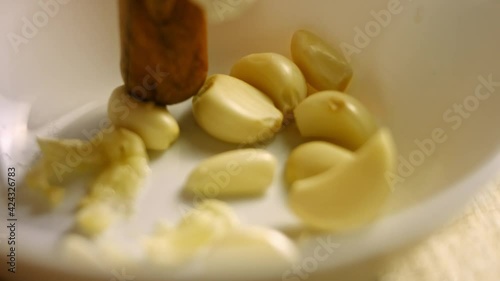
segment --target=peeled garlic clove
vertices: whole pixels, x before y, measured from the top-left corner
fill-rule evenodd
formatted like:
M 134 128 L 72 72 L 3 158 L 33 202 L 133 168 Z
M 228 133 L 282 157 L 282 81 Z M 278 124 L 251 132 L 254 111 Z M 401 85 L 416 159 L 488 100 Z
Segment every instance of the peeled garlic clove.
M 283 116 L 280 111 L 275 108 L 271 100 L 258 90 L 246 83 L 236 78 L 225 75 L 217 74 L 208 78 L 205 84 L 197 95 L 193 99 L 193 113 L 198 125 L 211 135 L 220 140 L 233 143 L 252 143 L 265 140 L 271 138 L 280 128 L 283 120 Z
M 77 216 L 76 225 L 85 235 L 94 236 L 103 232 L 120 216 L 125 217 L 133 208 L 133 204 L 144 181 L 148 171 L 147 158 L 131 157 L 127 161 L 112 163 L 101 172 L 91 186 L 89 193 L 86 197 L 82 199 L 80 208 L 77 212 Z
M 352 150 L 359 148 L 376 131 L 377 126 L 371 113 L 355 98 L 346 94 L 334 91 L 322 91 L 314 94 L 306 98 L 294 111 L 297 126 L 302 136 L 309 137 L 319 137 L 326 138 L 340 145 Z
M 353 71 L 351 67 L 344 56 L 341 51 L 331 46 L 313 33 L 303 30 L 299 30 L 293 36 L 291 46 L 291 51 L 293 60 L 298 66 L 304 75 L 308 83 L 319 91 L 330 90 L 337 90 L 342 91 L 346 89 L 353 75 Z
M 101 172 L 91 186 L 88 196 L 84 199 L 85 205 L 104 202 L 117 207 L 122 206 L 130 210 L 134 201 L 138 194 L 141 187 L 144 182 L 146 177 L 149 173 L 149 169 L 146 158 L 136 157 L 131 157 L 125 161 L 112 163 Z
M 285 170 L 287 182 L 291 184 L 298 180 L 308 178 L 322 173 L 328 170 L 339 166 L 353 160 L 354 156 L 354 153 L 346 149 L 330 143 L 321 141 L 313 141 L 300 145 L 291 152 L 286 165 L 286 170 Z
M 124 86 L 120 86 L 113 91 L 108 103 L 108 116 L 115 126 L 126 128 L 138 134 L 143 140 L 147 149 L 156 150 L 165 150 L 179 137 L 179 127 L 176 121 L 170 114 L 165 107 L 158 106 L 151 102 L 144 102 L 136 100 L 127 93 Z
M 227 152 L 214 156 L 203 161 L 199 165 L 190 175 L 185 186 L 186 190 L 201 199 L 207 199 L 219 197 L 248 196 L 255 196 L 262 195 L 272 183 L 277 163 L 276 158 L 265 150 L 257 149 L 241 149 Z
M 328 230 L 349 230 L 360 226 L 370 221 L 379 213 L 391 191 L 391 186 L 385 176 L 396 168 L 396 151 L 391 134 L 387 129 L 380 129 L 369 141 L 356 152 L 354 159 L 335 169 L 329 170 L 316 176 L 297 181 L 293 184 L 288 201 L 293 212 L 307 225 L 315 229 Z
M 102 139 L 96 140 L 94 141 L 99 144 L 100 153 L 105 156 L 107 160 L 111 163 L 123 161 L 131 157 L 143 157 L 147 159 L 147 155 L 146 146 L 142 139 L 139 135 L 132 131 L 124 128 L 115 128 L 110 132 L 103 134 Z
M 291 114 L 293 110 L 307 95 L 307 85 L 304 77 L 299 68 L 289 59 L 279 54 L 273 53 L 261 53 L 259 54 L 252 54 L 244 57 L 235 64 L 232 69 L 230 75 L 244 81 L 257 88 L 272 99 L 276 107 L 282 111 L 286 115 Z
M 196 220 L 189 224 L 185 224 L 182 228 L 176 228 L 167 233 L 159 234 L 155 234 L 146 240 L 146 249 L 149 259 L 156 264 L 172 267 L 178 267 L 193 259 L 205 251 L 210 247 L 214 240 L 221 239 L 225 233 L 226 229 L 220 228 L 220 224 L 215 223 L 210 220 L 210 215 Z
M 78 229 L 86 235 L 91 236 L 95 236 L 105 231 L 116 220 L 117 216 L 116 211 L 110 206 L 106 204 L 100 203 L 86 206 L 78 211 L 76 215 L 76 225 Z
M 89 168 L 89 166 L 102 165 L 105 161 L 104 157 L 99 152 L 95 145 L 88 141 L 77 139 L 50 139 L 38 138 L 37 142 L 46 162 L 50 163 L 55 162 L 64 163 L 72 160 L 78 158 L 81 165 L 74 167 L 77 169 Z
M 259 279 L 282 273 L 298 261 L 299 257 L 298 251 L 294 243 L 287 237 L 278 231 L 261 227 L 246 226 L 237 228 L 230 232 L 222 239 L 216 242 L 206 257 L 205 262 L 205 267 L 206 271 L 209 276 L 220 276 L 220 268 L 229 268 L 226 272 L 228 278 L 238 279 L 242 276 L 251 276 L 255 279 Z M 258 267 L 258 271 L 254 270 Z
M 185 215 L 177 227 L 166 230 L 156 231 L 151 238 L 146 240 L 146 249 L 148 253 L 148 257 L 155 263 L 170 266 L 179 266 L 189 261 L 205 252 L 218 240 L 222 238 L 235 227 L 239 224 L 238 218 L 231 208 L 225 203 L 214 200 L 207 200 Z

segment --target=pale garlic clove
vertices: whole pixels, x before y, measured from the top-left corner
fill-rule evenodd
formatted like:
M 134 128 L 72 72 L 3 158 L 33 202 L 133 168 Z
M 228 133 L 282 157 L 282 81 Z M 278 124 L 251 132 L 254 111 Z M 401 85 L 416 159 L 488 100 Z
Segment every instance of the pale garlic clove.
M 257 149 L 241 149 L 227 152 L 216 155 L 203 161 L 192 172 L 189 176 L 184 189 L 199 199 L 205 199 L 225 197 L 258 196 L 264 194 L 267 189 L 272 183 L 277 164 L 276 158 L 265 150 Z
M 138 134 L 143 140 L 147 149 L 156 150 L 165 150 L 179 137 L 179 127 L 177 122 L 165 107 L 158 106 L 151 102 L 145 102 L 139 101 L 131 97 L 126 91 L 124 86 L 120 86 L 113 91 L 108 103 L 108 116 L 115 126 L 126 128 Z
M 229 272 L 241 276 L 242 270 L 253 270 L 247 266 L 250 263 L 259 267 L 260 272 L 273 273 L 281 272 L 297 262 L 299 257 L 298 251 L 294 243 L 284 235 L 278 231 L 261 227 L 248 226 L 240 224 L 234 212 L 226 203 L 215 200 L 206 200 L 186 215 L 177 226 L 159 229 L 144 240 L 148 259 L 155 264 L 167 267 L 179 267 L 191 262 L 204 267 L 204 272 L 208 274 L 220 274 L 221 265 L 235 267 Z
M 136 134 L 124 128 L 120 128 L 110 127 L 111 128 L 98 132 L 90 141 L 75 139 L 49 139 L 39 138 L 37 141 L 42 153 L 42 157 L 38 161 L 30 170 L 26 176 L 26 181 L 27 185 L 42 192 L 53 205 L 60 203 L 63 198 L 65 184 L 80 175 L 101 170 L 106 171 L 110 166 L 118 163 L 130 165 L 138 173 L 145 176 L 149 170 L 147 162 L 147 154 L 145 146 L 141 138 Z
M 206 252 L 216 241 L 221 239 L 229 232 L 239 225 L 239 221 L 233 210 L 225 203 L 215 200 L 207 200 L 185 215 L 177 226 L 166 229 L 157 229 L 152 236 L 146 239 L 146 249 L 149 259 L 156 264 L 173 267 L 180 266 L 189 261 L 201 255 L 201 253 Z
M 307 137 L 318 137 L 325 138 L 349 149 L 355 150 L 365 143 L 368 138 L 375 133 L 377 129 L 377 125 L 373 117 L 363 104 L 353 97 L 343 93 L 334 91 L 323 91 L 312 95 L 306 98 L 294 111 L 297 126 L 302 136 Z
M 106 162 L 106 160 L 94 144 L 90 141 L 75 139 L 56 139 L 38 138 L 37 142 L 46 162 L 50 163 L 54 162 L 65 163 L 75 161 L 80 162 L 73 168 L 84 170 L 89 169 L 93 166 L 99 166 Z
M 109 199 L 115 200 L 121 204 L 131 204 L 135 198 L 136 198 L 141 186 L 149 172 L 149 168 L 147 163 L 147 159 L 138 157 L 134 158 L 131 158 L 126 161 L 111 164 L 102 171 L 90 187 L 89 197 L 95 200 L 105 201 Z
M 248 144 L 266 140 L 272 137 L 281 127 L 283 116 L 281 112 L 275 108 L 271 100 L 257 89 L 246 83 L 236 78 L 221 74 L 217 74 L 209 77 L 199 92 L 193 99 L 193 113 L 198 125 L 212 136 L 220 140 L 232 143 Z
M 111 206 L 104 203 L 98 203 L 85 206 L 78 211 L 76 215 L 76 223 L 77 229 L 87 236 L 94 236 L 98 235 L 102 233 L 109 228 L 112 223 L 117 220 L 117 213 Z
M 175 228 L 168 232 L 154 234 L 145 241 L 148 257 L 153 263 L 164 266 L 173 267 L 181 266 L 190 261 L 205 251 L 214 241 L 222 238 L 228 230 L 221 227 L 221 225 L 217 220 L 213 221 L 213 217 L 207 215 L 200 217 L 181 227 Z
M 351 81 L 353 74 L 353 70 L 340 50 L 336 49 L 314 34 L 304 30 L 298 30 L 293 36 L 291 46 L 291 51 L 293 59 L 304 75 L 308 83 L 316 89 L 320 91 L 329 90 L 335 90 L 344 91 Z
M 42 154 L 42 156 L 35 165 L 31 168 L 26 177 L 27 185 L 33 188 L 45 191 L 47 196 L 54 203 L 58 203 L 62 199 L 63 189 L 59 187 L 83 174 L 96 171 L 103 167 L 107 160 L 105 156 L 101 154 L 99 148 L 90 141 L 75 139 L 56 139 L 38 138 L 37 142 Z
M 142 138 L 137 133 L 125 128 L 114 128 L 109 132 L 103 133 L 102 138 L 98 139 L 94 139 L 95 143 L 98 143 L 98 148 L 100 152 L 106 159 L 110 163 L 124 161 L 131 157 L 142 157 L 146 158 L 148 157 L 146 149 L 147 148 Z
M 63 200 L 65 193 L 65 189 L 62 185 L 63 181 L 66 180 L 59 168 L 51 163 L 44 161 L 43 156 L 28 172 L 25 177 L 24 181 L 28 187 L 35 190 L 39 193 L 46 198 L 50 206 L 55 206 L 59 204 Z
M 328 142 L 320 141 L 313 141 L 300 145 L 291 152 L 287 161 L 285 173 L 288 184 L 293 184 L 295 181 L 311 177 L 322 173 L 330 169 L 335 168 L 348 162 L 353 160 L 354 156 L 354 153 L 346 149 Z
M 296 246 L 290 239 L 280 232 L 275 230 L 262 227 L 250 226 L 244 226 L 235 229 L 216 242 L 208 253 L 205 259 L 205 266 L 206 274 L 211 277 L 216 277 L 220 275 L 220 268 L 229 268 L 226 272 L 228 278 L 238 279 L 242 276 L 251 276 L 257 279 L 266 279 L 266 277 L 280 275 L 299 261 L 300 256 Z M 258 272 L 254 271 L 258 267 Z
M 379 214 L 391 191 L 392 186 L 386 177 L 389 173 L 393 172 L 396 166 L 396 151 L 391 134 L 387 129 L 380 129 L 366 144 L 357 151 L 353 160 L 346 163 L 338 168 L 329 170 L 316 176 L 297 181 L 293 184 L 288 201 L 293 212 L 307 225 L 315 229 L 326 230 L 350 230 L 367 223 Z
M 88 195 L 83 198 L 80 203 L 80 208 L 77 212 L 77 226 L 85 235 L 94 236 L 100 234 L 109 228 L 112 223 L 120 217 L 126 217 L 133 209 L 134 203 L 149 171 L 147 158 L 141 157 L 130 157 L 128 159 L 113 163 L 106 167 L 97 177 L 90 187 Z
M 246 82 L 255 87 L 271 98 L 278 109 L 282 111 L 285 116 L 291 115 L 294 109 L 307 95 L 307 84 L 303 75 L 298 67 L 289 59 L 279 54 L 273 53 L 260 53 L 246 56 L 242 58 L 232 67 L 230 75 Z

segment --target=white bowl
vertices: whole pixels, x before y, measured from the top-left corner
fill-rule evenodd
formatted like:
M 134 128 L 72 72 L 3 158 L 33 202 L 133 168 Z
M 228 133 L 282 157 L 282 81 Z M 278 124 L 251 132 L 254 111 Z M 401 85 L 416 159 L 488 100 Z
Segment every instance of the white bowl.
M 324 276 L 332 277 L 349 267 L 393 251 L 420 239 L 445 222 L 489 179 L 500 165 L 500 131 L 497 126 L 500 119 L 500 65 L 497 58 L 499 49 L 500 3 L 492 0 L 457 1 L 449 0 L 438 1 L 424 0 L 328 1 L 272 0 L 259 1 L 238 19 L 211 26 L 209 30 L 210 73 L 226 73 L 237 58 L 250 53 L 273 51 L 288 55 L 291 35 L 299 28 L 309 29 L 334 44 L 340 44 L 349 54 L 356 76 L 348 92 L 363 101 L 378 117 L 381 123 L 392 129 L 400 153 L 399 182 L 384 216 L 356 233 L 323 237 L 341 245 L 324 260 L 315 259 L 316 239 L 306 239 L 301 246 L 303 254 L 302 273 L 286 272 L 274 280 L 296 280 Z M 51 213 L 38 210 L 19 181 L 36 149 L 33 143 L 34 135 L 54 135 L 68 137 L 85 137 L 105 115 L 105 102 L 112 90 L 122 83 L 119 73 L 119 42 L 116 2 L 95 0 L 50 1 L 6 0 L 1 2 L 0 34 L 5 34 L 1 42 L 0 105 L 2 176 L 6 176 L 7 166 L 18 169 L 17 242 L 18 273 L 10 275 L 2 264 L 1 278 L 22 280 L 76 278 L 77 269 L 60 265 L 61 261 L 55 250 L 57 242 L 72 225 L 71 202 Z M 165 218 L 174 221 L 180 217 L 183 204 L 177 195 L 187 174 L 202 157 L 233 148 L 207 136 L 197 128 L 191 116 L 188 102 L 171 108 L 181 125 L 182 136 L 172 149 L 152 162 L 153 176 L 147 188 L 137 216 L 125 229 L 134 234 L 147 233 L 158 218 Z M 297 222 L 284 203 L 280 179 L 277 179 L 270 193 L 263 199 L 232 203 L 243 221 L 283 228 L 294 228 Z M 292 128 L 287 130 L 268 147 L 283 161 L 291 148 L 300 141 Z M 110 270 L 92 277 L 112 281 L 114 271 Z M 8 250 L 4 235 L 0 241 L 2 255 Z M 228 5 L 238 5 L 241 1 L 220 0 Z M 45 10 L 39 3 L 58 3 Z M 88 272 L 77 280 L 86 280 L 94 273 Z M 0 214 L 5 214 L 6 207 L 2 201 Z M 220 271 L 222 280 L 230 267 Z M 71 198 L 77 198 L 79 191 L 75 188 Z M 149 280 L 141 277 L 139 272 L 136 280 Z

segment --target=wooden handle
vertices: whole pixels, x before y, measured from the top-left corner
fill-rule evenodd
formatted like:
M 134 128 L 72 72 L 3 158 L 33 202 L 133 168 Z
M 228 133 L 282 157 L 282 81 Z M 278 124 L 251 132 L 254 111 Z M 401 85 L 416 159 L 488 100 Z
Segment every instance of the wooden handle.
M 203 84 L 206 78 L 208 67 L 206 22 L 204 13 L 201 8 L 187 0 L 119 0 L 121 47 L 121 72 L 126 87 L 130 94 L 145 101 L 153 101 L 160 105 L 167 105 L 181 102 L 196 94 Z

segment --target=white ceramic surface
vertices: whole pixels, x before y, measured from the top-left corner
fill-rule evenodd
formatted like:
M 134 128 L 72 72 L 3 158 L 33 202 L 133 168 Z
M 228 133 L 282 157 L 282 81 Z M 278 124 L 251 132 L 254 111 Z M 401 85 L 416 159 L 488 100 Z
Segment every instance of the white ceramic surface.
M 392 129 L 401 157 L 409 161 L 415 171 L 403 171 L 404 182 L 397 185 L 385 215 L 368 227 L 352 234 L 325 236 L 341 246 L 325 260 L 317 263 L 318 268 L 307 272 L 307 276 L 336 270 L 398 248 L 424 236 L 451 217 L 493 174 L 500 165 L 500 96 L 500 64 L 498 60 L 500 17 L 500 2 L 492 0 L 444 1 L 420 0 L 334 0 L 268 0 L 259 1 L 238 19 L 210 27 L 210 73 L 226 73 L 238 58 L 249 53 L 273 51 L 289 55 L 290 36 L 297 28 L 307 28 L 335 44 L 350 44 L 355 52 L 350 56 L 356 76 L 348 92 L 362 100 L 378 117 L 380 122 Z M 41 210 L 20 181 L 37 149 L 32 140 L 35 135 L 70 137 L 83 137 L 96 128 L 105 115 L 105 101 L 113 89 L 120 84 L 116 1 L 86 0 L 60 1 L 44 23 L 41 4 L 51 1 L 0 0 L 0 141 L 2 187 L 6 182 L 7 166 L 18 169 L 17 240 L 18 274 L 10 275 L 4 262 L 0 268 L 0 277 L 10 280 L 29 280 L 35 276 L 46 276 L 47 280 L 73 276 L 75 268 L 62 265 L 56 253 L 56 242 L 71 228 L 73 203 L 82 192 L 77 187 L 73 188 L 68 202 L 53 212 Z M 185 177 L 201 158 L 236 147 L 216 141 L 199 130 L 191 115 L 189 102 L 171 108 L 181 127 L 181 139 L 166 153 L 154 158 L 152 165 L 153 174 L 141 200 L 137 216 L 123 228 L 130 238 L 149 232 L 157 219 L 177 220 L 187 205 L 178 195 Z M 300 224 L 286 207 L 282 179 L 278 177 L 265 198 L 231 203 L 244 222 L 267 225 L 291 230 Z M 301 141 L 292 125 L 285 129 L 268 148 L 283 162 L 291 149 Z M 419 141 L 433 137 L 436 132 L 444 133 L 447 139 L 418 163 Z M 0 249 L 3 257 L 6 252 L 6 205 L 3 199 L 0 205 Z M 313 257 L 318 244 L 315 237 L 300 244 L 304 258 Z M 296 272 L 274 277 L 275 280 L 303 280 Z M 117 280 L 110 271 L 96 273 L 103 280 Z M 497 81 L 490 88 L 481 86 L 483 79 Z M 26 21 L 38 23 L 33 30 L 25 30 Z M 465 102 L 464 113 L 449 113 Z M 139 270 L 135 280 L 148 280 Z M 390 18 L 375 20 L 383 14 L 390 14 Z M 221 278 L 231 267 L 220 270 Z M 239 1 L 221 1 L 237 6 Z M 160 280 L 171 280 L 164 275 Z

